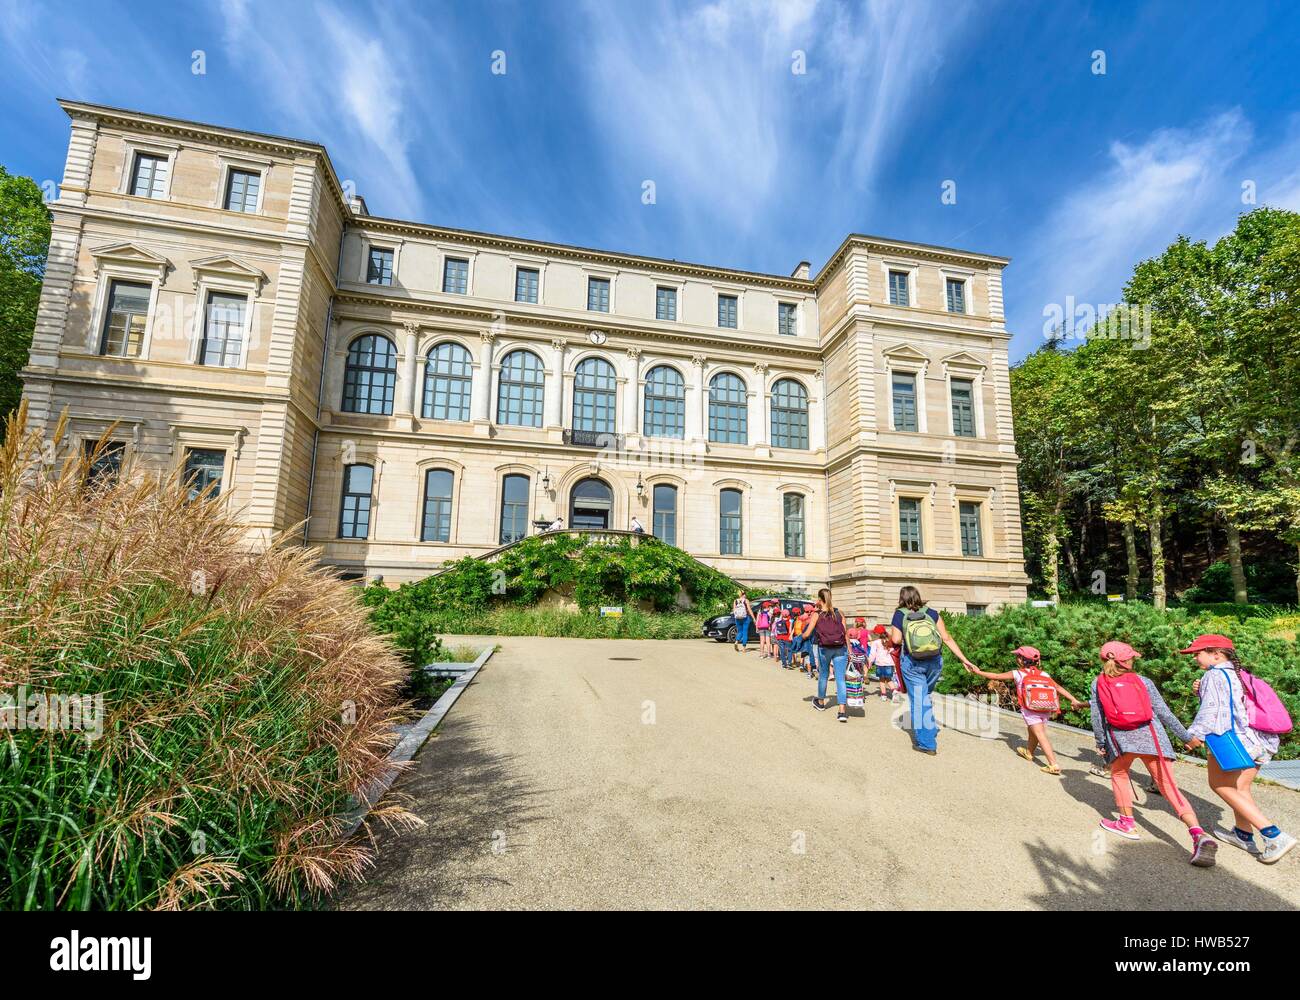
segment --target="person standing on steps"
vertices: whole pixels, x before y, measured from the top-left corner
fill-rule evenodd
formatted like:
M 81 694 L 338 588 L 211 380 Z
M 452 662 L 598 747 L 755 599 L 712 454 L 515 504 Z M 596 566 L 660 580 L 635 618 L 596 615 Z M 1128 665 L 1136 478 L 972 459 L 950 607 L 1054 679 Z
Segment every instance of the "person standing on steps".
M 946 645 L 965 667 L 973 669 L 973 665 L 950 635 L 938 611 L 927 606 L 917 588 L 909 585 L 900 588 L 898 605 L 889 628 L 890 639 L 901 648 L 900 671 L 908 696 L 914 750 L 933 756 L 937 754 L 937 725 L 933 715 L 932 694 L 940 679 L 943 667 L 942 648 Z
M 818 694 L 813 700 L 813 707 L 819 711 L 826 711 L 826 691 L 829 671 L 833 671 L 835 676 L 838 711 L 838 721 L 846 724 L 848 720 L 847 710 L 846 672 L 847 668 L 847 638 L 843 616 L 833 605 L 831 589 L 823 588 L 818 591 L 818 603 L 811 620 L 810 632 L 813 636 L 819 653 Z
M 735 621 L 737 630 L 735 648 L 736 652 L 743 652 L 747 646 L 750 624 L 752 620 L 752 607 L 747 597 L 746 591 L 741 590 L 733 603 L 733 617 Z

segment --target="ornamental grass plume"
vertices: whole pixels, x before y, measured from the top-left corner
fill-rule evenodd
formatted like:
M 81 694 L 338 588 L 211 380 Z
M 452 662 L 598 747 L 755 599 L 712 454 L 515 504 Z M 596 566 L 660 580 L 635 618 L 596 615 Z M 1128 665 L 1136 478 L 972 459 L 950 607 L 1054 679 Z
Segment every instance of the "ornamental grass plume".
M 353 589 L 316 565 L 311 551 L 280 542 L 257 547 L 221 498 L 193 497 L 182 477 L 123 469 L 119 476 L 97 476 L 79 447 L 60 463 L 47 463 L 65 433 L 66 415 L 47 444 L 26 431 L 26 405 L 9 419 L 0 459 L 0 907 L 12 909 L 245 908 L 308 906 L 342 881 L 360 878 L 372 859 L 367 841 L 342 839 L 352 796 L 384 774 L 403 707 L 397 697 L 405 672 L 390 643 L 374 634 Z M 420 822 L 403 809 L 388 807 L 377 814 L 387 825 L 410 826 Z

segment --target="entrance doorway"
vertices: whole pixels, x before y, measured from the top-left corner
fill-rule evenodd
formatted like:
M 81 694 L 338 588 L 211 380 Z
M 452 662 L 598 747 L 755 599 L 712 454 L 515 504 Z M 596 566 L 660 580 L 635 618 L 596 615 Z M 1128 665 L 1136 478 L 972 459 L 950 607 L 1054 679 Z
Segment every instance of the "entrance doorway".
M 572 490 L 569 518 L 569 527 L 575 529 L 600 530 L 610 528 L 613 506 L 613 494 L 609 485 L 597 478 L 588 478 L 577 483 Z

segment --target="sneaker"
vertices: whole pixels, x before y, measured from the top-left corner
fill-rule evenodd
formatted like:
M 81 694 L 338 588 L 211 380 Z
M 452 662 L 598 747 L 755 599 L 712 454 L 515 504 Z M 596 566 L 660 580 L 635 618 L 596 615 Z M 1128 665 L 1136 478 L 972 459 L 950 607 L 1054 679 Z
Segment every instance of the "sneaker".
M 1193 847 L 1190 859 L 1190 863 L 1194 866 L 1205 868 L 1213 867 L 1215 863 L 1215 858 L 1217 851 L 1217 844 L 1214 838 L 1207 834 L 1201 834 L 1193 837 Z
M 917 745 L 913 745 L 913 749 L 918 752 L 931 756 L 937 756 L 937 748 L 928 748 Z
M 1109 779 L 1110 777 L 1110 772 L 1105 768 L 1095 764 L 1090 767 L 1088 773 L 1091 775 L 1102 778 Z
M 1217 827 L 1210 831 L 1214 837 L 1221 842 L 1245 851 L 1253 857 L 1259 858 L 1262 853 L 1252 833 L 1247 840 L 1240 837 L 1234 829 L 1225 830 Z
M 1136 841 L 1140 839 L 1135 820 L 1130 817 L 1121 816 L 1117 819 L 1107 819 L 1101 820 L 1099 825 L 1104 829 L 1123 838 Z
M 840 712 L 838 715 L 838 721 L 842 723 L 847 723 L 848 717 L 846 712 Z
M 1295 837 L 1285 832 L 1280 832 L 1276 837 L 1264 838 L 1264 847 L 1258 860 L 1265 864 L 1275 864 L 1292 849 L 1298 844 Z
M 817 710 L 823 712 L 827 710 L 827 706 L 822 702 L 814 698 L 812 701 L 812 706 Z

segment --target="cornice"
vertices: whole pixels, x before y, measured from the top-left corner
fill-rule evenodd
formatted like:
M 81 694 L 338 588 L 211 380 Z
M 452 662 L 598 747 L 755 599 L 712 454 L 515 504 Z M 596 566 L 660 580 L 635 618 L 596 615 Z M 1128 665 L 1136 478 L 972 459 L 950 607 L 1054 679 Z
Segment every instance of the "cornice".
M 498 327 L 503 323 L 519 330 L 555 331 L 584 336 L 593 328 L 621 337 L 675 344 L 694 350 L 710 345 L 725 350 L 764 351 L 771 350 L 805 363 L 821 363 L 823 350 L 816 344 L 796 344 L 789 338 L 737 338 L 733 341 L 697 332 L 651 329 L 618 320 L 611 314 L 602 314 L 599 322 L 583 321 L 578 317 L 549 316 L 495 307 L 469 305 L 458 306 L 443 302 L 391 298 L 341 288 L 336 294 L 340 305 L 377 308 L 390 315 L 379 322 L 370 316 L 352 317 L 336 309 L 336 318 L 399 324 L 404 320 L 427 321 L 433 318 L 445 318 L 488 327 Z

